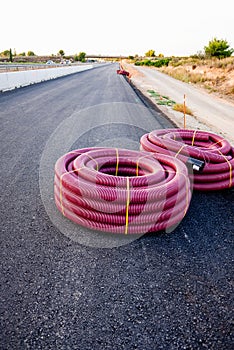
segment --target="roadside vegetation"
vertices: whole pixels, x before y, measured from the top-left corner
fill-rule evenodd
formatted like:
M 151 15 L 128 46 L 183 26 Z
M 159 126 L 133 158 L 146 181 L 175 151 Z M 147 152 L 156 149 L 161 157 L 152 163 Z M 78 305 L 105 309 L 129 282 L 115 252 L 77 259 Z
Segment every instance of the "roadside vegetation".
M 147 90 L 148 94 L 153 98 L 158 105 L 161 105 L 172 106 L 176 104 L 176 102 L 172 100 L 167 96 L 164 96 L 157 92 L 153 90 Z
M 158 105 L 170 107 L 174 110 L 180 112 L 191 115 L 193 115 L 193 113 L 191 109 L 184 104 L 177 103 L 173 100 L 172 100 L 167 96 L 161 95 L 160 93 L 153 90 L 147 90 L 147 91 L 149 95 L 156 103 Z
M 32 51 L 16 53 L 16 51 L 12 52 L 12 49 L 8 49 L 10 50 L 5 50 L 1 52 L 0 53 L 0 61 L 4 62 L 25 63 L 31 64 L 36 63 L 45 63 L 50 60 L 51 60 L 56 63 L 60 63 L 65 60 L 69 60 L 72 62 L 77 61 L 81 62 L 85 62 L 86 60 L 86 54 L 85 52 L 81 52 L 77 54 L 71 55 L 66 55 L 64 51 L 65 50 L 60 49 L 57 54 L 53 54 L 45 56 L 39 56 Z
M 182 59 L 172 59 L 167 67 L 160 68 L 160 71 L 169 75 L 176 79 L 180 80 L 187 83 L 196 84 L 204 88 L 210 92 L 217 92 L 229 96 L 230 98 L 234 98 L 234 57 L 233 57 L 219 59 L 214 57 L 209 59 L 192 58 Z
M 177 103 L 173 105 L 173 110 L 183 113 L 193 116 L 193 113 L 190 108 L 185 105 L 180 103 Z
M 150 59 L 152 60 L 148 59 L 134 62 L 136 63 L 134 64 L 137 66 L 148 66 L 159 67 L 157 68 L 164 66 L 168 66 L 169 62 L 170 62 L 170 58 L 167 58 L 163 59 Z
M 220 39 L 214 38 L 205 46 L 203 51 L 201 51 L 196 54 L 189 57 L 170 57 L 164 58 L 162 54 L 156 56 L 154 50 L 150 50 L 146 53 L 147 57 L 142 58 L 136 57 L 130 61 L 137 66 L 145 66 L 154 67 L 176 79 L 180 80 L 187 83 L 194 84 L 206 89 L 209 92 L 217 93 L 222 95 L 233 101 L 234 101 L 234 56 L 232 56 L 234 49 L 231 48 L 227 41 Z

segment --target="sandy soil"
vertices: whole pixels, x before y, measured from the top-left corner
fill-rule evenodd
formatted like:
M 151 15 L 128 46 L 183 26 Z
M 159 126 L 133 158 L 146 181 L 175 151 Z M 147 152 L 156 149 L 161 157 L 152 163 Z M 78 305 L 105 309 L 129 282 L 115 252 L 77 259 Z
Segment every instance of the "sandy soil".
M 191 83 L 196 80 L 195 86 L 202 88 L 207 92 L 213 95 L 234 103 L 234 59 L 233 63 L 227 64 L 223 67 L 218 67 L 216 62 L 213 66 L 212 64 L 200 65 L 186 65 L 182 67 L 175 67 L 167 66 L 169 67 L 160 68 L 161 71 L 168 74 L 172 76 L 177 73 L 186 74 L 191 77 Z M 201 82 L 197 81 L 200 77 L 202 80 Z M 220 62 L 220 66 L 222 65 Z

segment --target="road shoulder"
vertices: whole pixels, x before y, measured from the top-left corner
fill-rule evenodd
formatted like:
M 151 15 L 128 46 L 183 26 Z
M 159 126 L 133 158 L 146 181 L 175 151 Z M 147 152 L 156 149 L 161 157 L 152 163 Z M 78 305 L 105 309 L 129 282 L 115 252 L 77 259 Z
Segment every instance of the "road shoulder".
M 130 72 L 130 76 L 129 80 L 136 90 L 140 91 L 143 96 L 148 100 L 149 100 L 175 125 L 180 128 L 184 128 L 184 126 L 188 129 L 192 129 L 203 130 L 213 132 L 221 135 L 231 143 L 234 144 L 234 140 L 233 131 L 228 132 L 224 130 L 221 126 L 209 121 L 209 119 L 205 120 L 202 117 L 202 110 L 192 115 L 184 114 L 180 112 L 173 110 L 172 106 L 162 105 L 157 103 L 154 97 L 149 94 L 149 91 L 156 91 L 161 94 L 162 92 L 158 90 L 158 83 L 152 79 L 149 80 L 146 75 L 145 75 L 134 66 L 126 63 L 124 63 L 124 68 Z M 202 91 L 199 89 L 200 93 Z

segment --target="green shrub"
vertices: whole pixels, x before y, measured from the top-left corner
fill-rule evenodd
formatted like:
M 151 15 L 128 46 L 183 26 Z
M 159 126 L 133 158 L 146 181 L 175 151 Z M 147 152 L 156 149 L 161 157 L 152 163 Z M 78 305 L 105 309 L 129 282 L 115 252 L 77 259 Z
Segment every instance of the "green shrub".
M 150 95 L 152 97 L 155 99 L 157 104 L 159 105 L 174 106 L 172 105 L 176 104 L 176 102 L 172 100 L 167 96 L 160 95 L 159 93 L 154 91 L 155 90 L 147 90 L 147 91 Z
M 27 56 L 35 56 L 35 53 L 32 51 L 28 51 L 27 54 Z
M 168 65 L 170 61 L 170 59 L 168 58 L 164 59 L 160 59 L 150 60 L 149 59 L 140 61 L 136 61 L 135 64 L 137 66 L 150 66 L 159 67 L 157 68 L 164 66 L 168 66 Z
M 208 46 L 206 46 L 204 47 L 205 53 L 207 57 L 216 57 L 221 58 L 230 57 L 234 51 L 234 49 L 232 48 L 230 48 L 230 46 L 226 40 L 214 38 L 211 41 L 210 39 Z

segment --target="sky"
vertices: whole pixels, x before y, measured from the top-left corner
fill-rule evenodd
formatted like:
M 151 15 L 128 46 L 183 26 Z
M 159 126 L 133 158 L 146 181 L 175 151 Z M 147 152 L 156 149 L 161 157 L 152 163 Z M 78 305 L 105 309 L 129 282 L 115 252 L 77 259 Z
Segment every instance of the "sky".
M 38 55 L 46 55 L 57 54 L 61 49 L 69 56 L 83 51 L 88 55 L 94 54 L 99 55 L 143 55 L 149 50 L 154 50 L 157 56 L 160 52 L 166 56 L 189 56 L 203 50 L 214 37 L 226 40 L 232 49 L 234 45 L 234 23 L 233 0 L 197 0 L 193 1 L 185 0 L 166 0 L 162 1 L 152 0 L 120 0 L 116 1 L 106 0 L 66 0 L 62 1 L 56 0 L 41 0 L 37 2 L 26 0 L 2 1 L 0 9 L 1 23 L 0 40 L 0 52 L 11 49 L 17 53 L 32 51 Z

